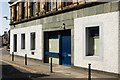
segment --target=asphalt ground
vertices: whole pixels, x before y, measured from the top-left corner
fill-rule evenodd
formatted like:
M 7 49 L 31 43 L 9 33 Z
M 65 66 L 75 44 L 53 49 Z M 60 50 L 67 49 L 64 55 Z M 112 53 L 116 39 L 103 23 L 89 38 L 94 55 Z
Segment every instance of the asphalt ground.
M 35 78 L 39 78 L 47 76 L 50 76 L 45 74 L 42 74 L 38 73 L 40 74 L 36 73 L 31 73 L 27 71 L 17 67 L 15 67 L 11 65 L 7 64 L 3 62 L 0 62 L 1 63 L 3 64 L 0 64 L 0 67 L 2 67 L 2 79 L 0 80 L 12 80 L 10 79 L 15 80 L 21 79 L 24 80 L 33 80 Z

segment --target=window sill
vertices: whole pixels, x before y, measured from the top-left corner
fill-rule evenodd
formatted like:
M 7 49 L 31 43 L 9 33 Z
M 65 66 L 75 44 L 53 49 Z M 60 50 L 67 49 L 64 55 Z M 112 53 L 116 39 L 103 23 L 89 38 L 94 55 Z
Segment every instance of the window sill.
M 29 50 L 31 51 L 35 51 L 35 49 L 33 50 Z
M 24 50 L 26 49 L 22 49 L 20 50 Z
M 87 60 L 100 61 L 104 60 L 103 59 L 102 56 L 98 55 L 100 56 L 84 56 L 84 59 Z

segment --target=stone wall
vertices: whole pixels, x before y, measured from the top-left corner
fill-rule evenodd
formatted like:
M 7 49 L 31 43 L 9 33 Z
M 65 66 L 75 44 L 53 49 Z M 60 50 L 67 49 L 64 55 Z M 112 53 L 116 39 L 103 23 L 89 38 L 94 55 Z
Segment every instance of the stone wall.
M 11 29 L 15 28 L 28 27 L 30 26 L 28 25 L 35 25 L 42 24 L 44 26 L 43 29 L 44 30 L 49 29 L 50 27 L 50 29 L 55 27 L 56 28 L 61 26 L 63 22 L 66 24 L 67 28 L 70 27 L 68 28 L 72 28 L 74 24 L 73 21 L 75 18 L 83 17 L 88 16 L 94 15 L 107 13 L 112 12 L 118 11 L 119 9 L 119 3 L 117 2 L 112 2 L 110 3 L 106 3 L 94 6 L 81 9 L 77 10 L 64 13 L 59 14 L 57 15 L 46 17 L 31 21 L 22 23 L 15 25 L 15 27 L 13 26 L 11 26 Z M 49 24 L 49 28 L 48 26 Z
M 11 26 L 11 29 L 18 28 L 23 28 L 31 26 L 41 25 L 42 23 L 42 28 L 43 32 L 46 31 L 53 31 L 60 30 L 64 30 L 62 27 L 63 23 L 65 23 L 65 28 L 67 29 L 71 29 L 71 52 L 72 60 L 72 64 L 74 64 L 74 19 L 77 18 L 88 16 L 102 14 L 112 12 L 119 11 L 119 7 L 117 6 L 119 6 L 119 2 L 109 2 L 111 3 L 106 3 L 90 7 L 84 8 L 77 10 L 72 11 L 64 13 L 63 13 L 56 15 L 42 18 L 31 21 L 18 24 L 14 26 Z

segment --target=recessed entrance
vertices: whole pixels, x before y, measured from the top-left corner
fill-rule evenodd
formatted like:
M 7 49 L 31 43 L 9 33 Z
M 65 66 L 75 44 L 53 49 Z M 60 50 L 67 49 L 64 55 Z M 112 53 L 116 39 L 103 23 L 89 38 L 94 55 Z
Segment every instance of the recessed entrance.
M 48 62 L 46 63 L 50 62 L 50 58 L 52 57 L 53 59 L 53 63 L 58 64 L 67 65 L 71 65 L 71 30 L 65 30 L 63 31 L 59 31 L 49 32 L 45 32 L 44 35 L 44 62 Z

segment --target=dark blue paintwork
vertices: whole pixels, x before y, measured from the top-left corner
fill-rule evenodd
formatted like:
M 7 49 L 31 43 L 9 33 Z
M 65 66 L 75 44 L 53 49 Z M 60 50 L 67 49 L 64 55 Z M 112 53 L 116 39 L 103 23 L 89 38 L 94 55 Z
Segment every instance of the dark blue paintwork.
M 45 52 L 45 55 L 49 56 L 58 57 L 59 57 L 59 53 L 51 52 Z
M 70 30 L 66 31 L 65 31 L 61 33 L 61 51 L 60 51 L 62 55 L 62 58 L 61 56 L 62 60 L 62 64 L 65 65 L 71 65 L 71 34 Z

